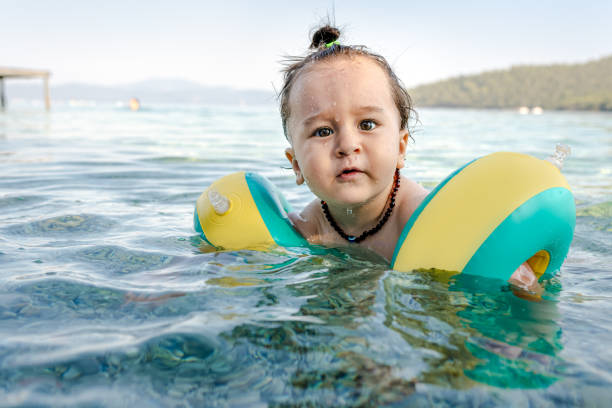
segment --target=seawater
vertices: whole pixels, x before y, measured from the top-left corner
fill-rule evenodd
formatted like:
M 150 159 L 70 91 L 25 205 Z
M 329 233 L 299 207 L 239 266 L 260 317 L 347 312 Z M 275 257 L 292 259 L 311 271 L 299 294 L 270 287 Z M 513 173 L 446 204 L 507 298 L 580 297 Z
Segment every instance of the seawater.
M 421 110 L 403 174 L 433 188 L 444 176 L 475 157 L 499 150 L 524 152 L 543 158 L 553 153 L 556 142 L 570 145 L 573 153 L 562 169 L 574 191 L 577 205 L 577 227 L 571 250 L 561 272 L 546 282 L 542 301 L 533 302 L 516 297 L 505 282 L 461 276 L 447 279 L 421 273 L 395 273 L 376 257 L 358 252 L 313 253 L 306 250 L 278 248 L 269 252 L 244 251 L 214 252 L 192 230 L 193 203 L 204 188 L 221 175 L 237 170 L 258 171 L 272 180 L 298 210 L 314 197 L 306 188 L 296 186 L 284 158 L 285 142 L 276 107 L 149 106 L 137 113 L 115 105 L 79 106 L 56 106 L 49 114 L 28 106 L 14 106 L 0 116 L 0 406 L 344 406 L 348 405 L 535 406 L 607 406 L 612 384 L 612 179 L 612 114 L 550 111 L 538 116 L 522 116 L 512 111 L 450 110 Z

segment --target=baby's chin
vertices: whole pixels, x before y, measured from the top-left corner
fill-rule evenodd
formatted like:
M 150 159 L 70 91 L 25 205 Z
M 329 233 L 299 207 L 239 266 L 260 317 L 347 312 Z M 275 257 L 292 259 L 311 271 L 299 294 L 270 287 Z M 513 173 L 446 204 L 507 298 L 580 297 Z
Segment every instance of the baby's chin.
M 329 206 L 352 208 L 358 207 L 366 204 L 372 201 L 378 193 L 372 190 L 371 186 L 346 183 L 342 185 L 332 185 L 318 191 L 311 188 L 314 194 L 322 200 L 327 202 Z

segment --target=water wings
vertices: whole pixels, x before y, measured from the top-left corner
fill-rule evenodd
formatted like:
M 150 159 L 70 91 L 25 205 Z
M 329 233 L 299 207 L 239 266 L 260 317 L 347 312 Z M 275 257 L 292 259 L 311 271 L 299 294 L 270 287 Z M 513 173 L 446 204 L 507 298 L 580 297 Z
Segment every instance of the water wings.
M 554 274 L 560 267 L 569 249 L 575 225 L 575 206 L 573 196 L 565 179 L 557 167 L 550 163 L 524 154 L 502 152 L 488 155 L 473 161 L 453 172 L 430 193 L 408 221 L 398 241 L 391 264 L 392 269 L 409 272 L 418 269 L 436 269 L 497 278 L 507 280 L 521 263 L 527 261 L 538 277 Z M 240 172 L 223 177 L 211 185 L 197 200 L 193 226 L 205 241 L 216 247 L 232 250 L 245 248 L 264 249 L 272 245 L 289 246 L 304 246 L 308 244 L 292 226 L 286 212 L 290 211 L 289 204 L 268 180 L 256 174 Z

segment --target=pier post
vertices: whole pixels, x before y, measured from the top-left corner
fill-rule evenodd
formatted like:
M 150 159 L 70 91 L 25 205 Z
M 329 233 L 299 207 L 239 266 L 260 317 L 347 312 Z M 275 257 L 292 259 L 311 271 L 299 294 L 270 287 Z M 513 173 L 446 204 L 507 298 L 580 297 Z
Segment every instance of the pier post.
M 0 110 L 4 110 L 6 101 L 5 98 L 4 78 L 5 77 L 0 77 Z
M 50 109 L 50 104 L 49 85 L 49 77 L 48 75 L 44 77 L 44 97 L 46 110 L 49 111 Z

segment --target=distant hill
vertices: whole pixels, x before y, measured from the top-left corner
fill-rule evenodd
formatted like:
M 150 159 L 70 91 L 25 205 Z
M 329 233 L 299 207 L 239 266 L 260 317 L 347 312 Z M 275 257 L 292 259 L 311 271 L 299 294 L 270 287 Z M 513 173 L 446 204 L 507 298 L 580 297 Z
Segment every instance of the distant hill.
M 530 65 L 514 66 L 509 69 L 485 72 L 475 75 L 461 76 L 429 84 L 419 86 L 411 90 L 411 94 L 417 107 L 422 106 L 490 108 L 516 108 L 522 106 L 532 107 L 537 106 L 550 110 L 589 110 L 612 111 L 612 55 L 601 59 L 580 64 Z
M 612 111 L 612 55 L 601 59 L 580 64 L 530 65 L 515 66 L 505 70 L 496 70 L 473 75 L 461 76 L 415 87 L 410 92 L 417 107 L 430 106 L 447 107 L 502 108 L 514 109 L 521 106 L 533 107 L 538 106 L 548 110 L 560 110 L 567 109 Z M 80 83 L 54 85 L 51 78 L 51 100 L 87 100 L 112 102 L 128 100 L 132 97 L 137 97 L 145 104 L 151 102 L 173 103 L 177 102 L 228 105 L 268 105 L 277 103 L 273 92 L 261 90 L 244 90 L 227 87 L 205 86 L 193 81 L 174 79 L 157 79 L 116 86 L 103 86 Z M 5 80 L 8 103 L 14 98 L 30 100 L 42 100 L 42 86 L 35 80 Z
M 52 100 L 85 100 L 113 102 L 118 101 L 126 101 L 133 97 L 139 98 L 142 103 L 156 102 L 171 103 L 176 102 L 199 103 L 207 103 L 225 105 L 235 105 L 239 104 L 254 105 L 276 104 L 275 93 L 261 90 L 243 90 L 226 87 L 205 86 L 193 81 L 174 79 L 160 79 L 143 81 L 129 84 L 112 86 L 104 86 L 80 83 L 74 83 L 54 85 L 51 78 L 51 88 L 50 92 Z M 40 100 L 42 95 L 42 88 L 38 81 L 12 80 L 5 81 L 8 101 L 15 98 Z

